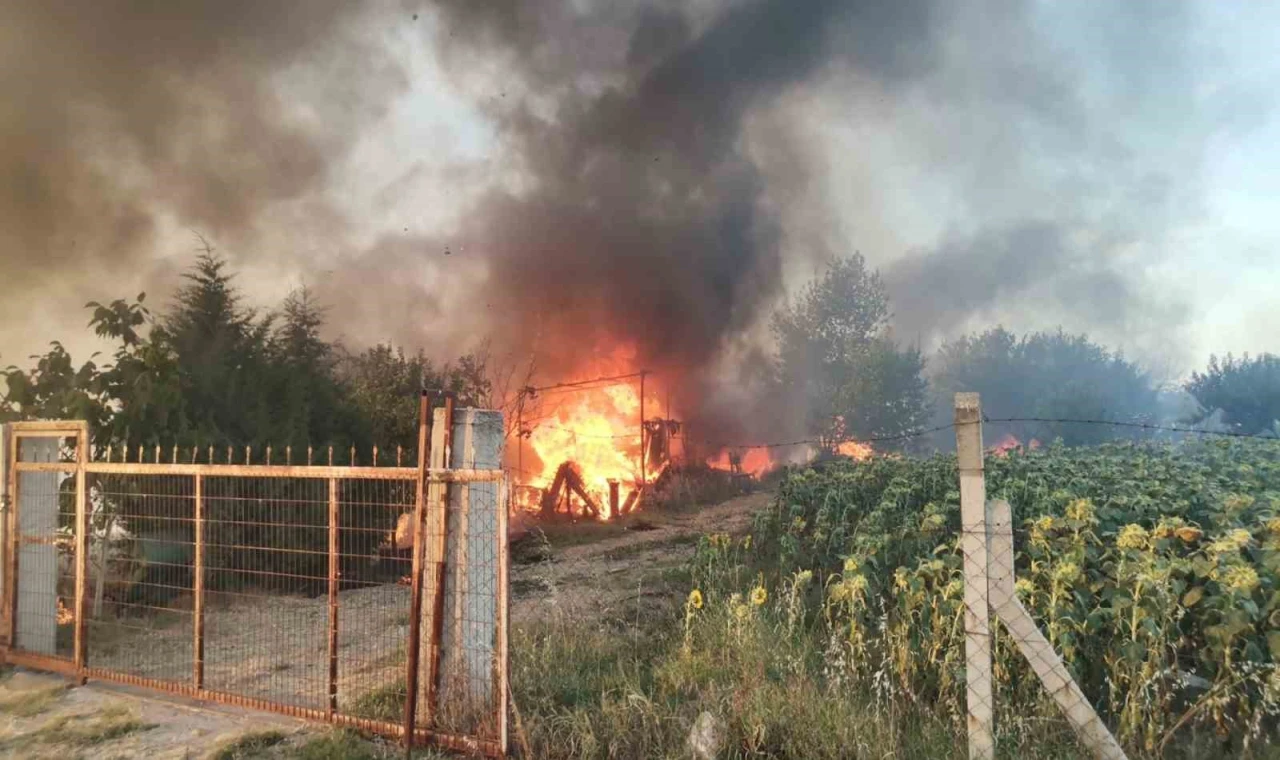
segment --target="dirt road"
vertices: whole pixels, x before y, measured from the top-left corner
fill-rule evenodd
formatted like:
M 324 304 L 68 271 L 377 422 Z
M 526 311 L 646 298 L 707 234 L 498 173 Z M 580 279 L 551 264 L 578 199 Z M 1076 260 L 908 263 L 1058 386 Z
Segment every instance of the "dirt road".
M 688 512 L 639 515 L 624 526 L 584 525 L 545 528 L 545 538 L 536 529 L 515 548 L 511 574 L 512 594 L 511 623 L 516 626 L 555 614 L 598 620 L 605 619 L 629 620 L 670 599 L 675 586 L 684 582 L 680 575 L 701 536 L 713 533 L 743 534 L 749 529 L 754 515 L 771 504 L 772 494 L 759 492 Z

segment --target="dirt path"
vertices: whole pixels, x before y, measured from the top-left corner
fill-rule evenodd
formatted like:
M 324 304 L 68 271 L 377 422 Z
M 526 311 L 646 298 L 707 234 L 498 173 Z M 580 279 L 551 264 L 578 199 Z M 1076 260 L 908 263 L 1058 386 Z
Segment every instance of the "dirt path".
M 590 525 L 563 529 L 546 528 L 544 539 L 536 533 L 524 540 L 516 556 L 533 554 L 533 561 L 513 564 L 511 575 L 512 593 L 511 622 L 516 626 L 557 614 L 594 619 L 630 619 L 667 600 L 685 580 L 679 576 L 701 536 L 712 533 L 745 534 L 755 514 L 770 505 L 772 493 L 758 492 L 689 512 L 640 515 L 628 525 L 596 538 Z M 542 540 L 543 550 L 529 552 L 530 545 Z M 607 525 L 595 530 L 608 530 Z
M 148 758 L 154 760 L 182 760 L 208 757 L 233 740 L 246 735 L 269 733 L 284 736 L 283 742 L 302 743 L 323 729 L 284 717 L 192 702 L 170 697 L 156 698 L 138 690 L 92 684 L 72 689 L 68 681 L 60 677 L 19 671 L 10 674 L 0 682 L 0 757 L 72 759 L 77 758 Z

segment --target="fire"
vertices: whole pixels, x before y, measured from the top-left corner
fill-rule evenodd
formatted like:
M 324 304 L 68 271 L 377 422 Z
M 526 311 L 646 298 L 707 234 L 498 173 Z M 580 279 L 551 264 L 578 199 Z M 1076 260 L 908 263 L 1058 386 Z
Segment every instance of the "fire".
M 837 454 L 849 457 L 857 461 L 863 461 L 870 458 L 875 452 L 869 444 L 856 441 L 846 441 L 839 444 L 836 448 Z
M 738 470 L 742 473 L 757 477 L 764 473 L 773 463 L 772 452 L 766 447 L 751 447 L 732 450 L 728 449 L 721 451 L 717 456 L 707 459 L 708 466 L 718 469 L 734 471 L 734 458 L 738 460 Z
M 1010 450 L 1023 447 L 1018 438 L 1012 434 L 1006 433 L 998 442 L 989 448 L 993 455 L 998 456 L 1005 456 Z M 1036 439 L 1032 439 L 1026 447 L 1030 450 L 1034 450 L 1040 448 L 1040 442 Z
M 527 438 L 522 442 L 520 487 L 516 489 L 516 505 L 530 511 L 539 510 L 540 489 L 550 488 L 562 463 L 572 462 L 588 494 L 600 509 L 602 519 L 610 519 L 610 481 L 618 481 L 620 507 L 638 489 L 641 481 L 641 404 L 638 378 L 613 384 L 548 389 L 531 398 L 524 413 Z M 583 373 L 581 379 L 626 374 L 630 365 L 624 352 L 610 362 L 599 362 Z M 651 419 L 661 415 L 658 397 L 647 389 L 644 414 Z M 651 482 L 660 473 L 650 471 L 645 474 Z
M 56 600 L 57 607 L 56 612 L 56 625 L 61 626 L 68 625 L 74 622 L 74 616 L 70 609 L 65 606 L 61 597 Z

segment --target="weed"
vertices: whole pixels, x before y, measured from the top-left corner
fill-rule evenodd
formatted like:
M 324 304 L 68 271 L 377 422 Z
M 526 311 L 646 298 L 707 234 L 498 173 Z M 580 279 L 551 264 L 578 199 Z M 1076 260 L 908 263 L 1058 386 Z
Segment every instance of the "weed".
M 357 717 L 394 722 L 398 722 L 404 719 L 407 689 L 405 680 L 401 678 L 397 681 L 374 689 L 357 696 L 350 705 L 344 707 L 344 712 Z
M 232 741 L 209 756 L 208 760 L 245 760 L 258 757 L 266 751 L 284 742 L 287 738 L 283 732 L 273 730 L 246 734 Z
M 64 684 L 60 684 L 36 691 L 28 691 L 9 694 L 0 698 L 0 712 L 17 717 L 26 718 L 33 717 L 46 711 L 65 693 L 68 687 Z

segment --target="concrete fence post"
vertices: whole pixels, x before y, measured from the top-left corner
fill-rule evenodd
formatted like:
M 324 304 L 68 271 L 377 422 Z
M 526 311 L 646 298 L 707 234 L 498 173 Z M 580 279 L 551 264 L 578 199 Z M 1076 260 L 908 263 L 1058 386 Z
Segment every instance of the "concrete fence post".
M 994 756 L 992 664 L 989 610 L 989 585 L 986 510 L 980 399 L 977 393 L 956 393 L 955 398 L 955 420 L 960 488 L 962 533 L 960 543 L 963 554 L 965 621 L 966 705 L 970 760 L 992 760 Z

